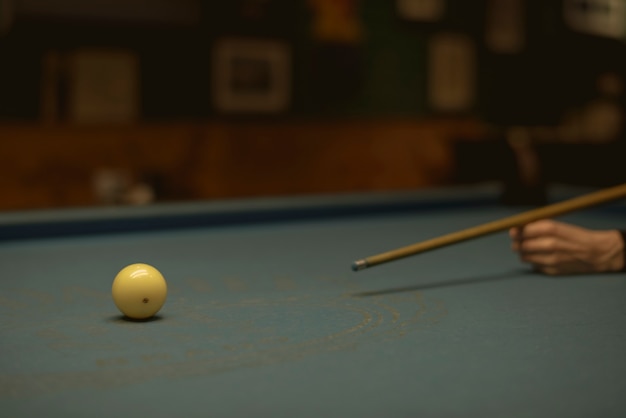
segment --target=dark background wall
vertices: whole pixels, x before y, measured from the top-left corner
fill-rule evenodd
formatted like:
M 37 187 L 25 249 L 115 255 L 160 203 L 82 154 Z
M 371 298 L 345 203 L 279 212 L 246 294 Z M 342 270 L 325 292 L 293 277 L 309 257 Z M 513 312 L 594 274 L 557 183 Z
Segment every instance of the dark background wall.
M 621 16 L 626 28 L 625 2 L 566 0 L 384 1 L 374 0 L 238 0 L 223 2 L 192 0 L 100 0 L 88 2 L 73 0 L 3 0 L 0 4 L 0 144 L 11 169 L 5 168 L 0 179 L 13 196 L 4 198 L 3 208 L 98 204 L 92 182 L 102 170 L 117 171 L 133 178 L 132 183 L 148 177 L 170 185 L 168 190 L 148 181 L 160 198 L 216 198 L 232 196 L 412 188 L 516 177 L 519 154 L 511 146 L 511 128 L 524 127 L 525 146 L 540 163 L 543 183 L 553 181 L 602 186 L 624 180 L 621 121 L 610 137 L 595 138 L 585 126 L 608 126 L 623 109 L 626 53 L 625 34 L 599 33 L 593 19 Z M 81 155 L 72 141 L 92 141 L 94 153 L 107 141 L 123 151 L 151 142 L 155 124 L 170 132 L 169 140 L 191 152 L 215 142 L 243 148 L 266 137 L 259 159 L 277 158 L 276 163 L 248 169 L 275 179 L 272 187 L 251 180 L 244 189 L 225 180 L 232 170 L 212 175 L 212 186 L 198 186 L 207 175 L 198 159 L 176 161 L 167 167 L 158 161 L 162 149 L 145 150 L 143 162 Z M 233 110 L 225 108 L 216 98 L 226 83 L 231 94 L 258 92 L 271 96 L 277 76 L 255 57 L 239 60 L 235 78 L 224 81 L 218 77 L 215 52 L 222 43 L 234 40 L 268 42 L 285 48 L 288 74 L 282 103 L 274 106 L 269 102 Z M 115 80 L 130 78 L 128 95 L 116 98 L 126 111 L 93 118 L 75 116 L 85 104 L 76 98 L 76 71 L 71 62 L 83 52 L 120 51 L 136 65 L 133 72 L 94 81 L 81 100 L 114 100 L 105 94 L 120 87 Z M 284 178 L 325 178 L 321 173 L 329 153 L 342 152 L 337 161 L 349 161 L 359 142 L 353 139 L 368 136 L 361 149 L 389 170 L 409 152 L 422 157 L 412 159 L 414 166 L 377 182 L 367 169 L 344 164 L 347 169 L 313 187 L 311 181 L 286 185 Z M 457 106 L 439 106 L 431 95 L 448 87 L 453 97 L 459 89 L 470 88 L 469 98 Z M 522 43 L 499 49 L 492 44 L 494 29 L 515 27 Z M 443 37 L 459 40 L 444 63 L 434 63 L 434 44 Z M 315 147 L 300 155 L 284 143 L 302 141 L 310 131 L 320 132 Z M 321 158 L 308 173 L 292 173 L 282 161 L 311 158 Z M 215 147 L 210 151 L 227 167 L 242 167 L 236 155 Z M 39 200 L 25 197 L 37 190 L 51 190 L 52 198 Z M 584 20 L 577 26 L 568 20 L 567 10 L 577 10 Z M 173 166 L 200 164 L 182 176 Z M 422 16 L 403 12 L 410 5 L 422 8 Z M 441 6 L 440 13 L 423 14 L 428 5 Z M 65 190 L 81 177 L 81 192 Z M 67 151 L 43 146 L 57 140 Z M 588 107 L 601 100 L 608 106 Z M 263 51 L 265 43 L 252 49 Z

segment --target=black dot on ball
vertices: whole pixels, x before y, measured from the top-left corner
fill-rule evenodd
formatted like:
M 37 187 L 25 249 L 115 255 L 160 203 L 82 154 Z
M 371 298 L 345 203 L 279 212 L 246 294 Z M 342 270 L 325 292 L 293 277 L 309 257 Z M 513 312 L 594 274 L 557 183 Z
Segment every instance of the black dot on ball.
M 143 298 L 142 302 L 145 304 L 149 302 L 149 298 Z

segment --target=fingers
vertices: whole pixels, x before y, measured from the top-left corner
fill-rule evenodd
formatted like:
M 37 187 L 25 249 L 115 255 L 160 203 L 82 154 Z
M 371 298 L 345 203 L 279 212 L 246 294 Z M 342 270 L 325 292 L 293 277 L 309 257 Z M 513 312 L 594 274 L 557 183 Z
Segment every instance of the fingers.
M 512 241 L 512 247 L 513 251 L 522 253 L 539 252 L 547 252 L 559 250 L 559 241 L 556 237 L 559 227 L 557 222 L 550 220 L 541 220 L 519 227 L 514 227 L 509 230 L 509 235 Z
M 509 229 L 509 237 L 513 240 L 519 240 L 521 239 L 522 231 L 522 227 L 514 227 Z
M 541 237 L 513 241 L 511 245 L 514 252 L 518 252 L 522 255 L 539 254 L 547 254 L 563 252 L 574 252 L 577 248 L 575 244 L 569 241 L 561 239 L 557 237 L 549 236 L 545 236 Z
M 558 253 L 520 253 L 520 259 L 525 262 L 532 264 L 539 267 L 546 267 L 558 265 L 561 261 Z
M 584 228 L 569 224 L 547 219 L 530 223 L 522 227 L 512 228 L 510 232 L 510 237 L 520 240 L 524 240 L 533 238 L 551 236 L 571 241 L 575 241 L 583 239 L 588 235 L 590 231 Z
M 511 232 L 516 239 L 527 239 L 545 236 L 554 236 L 560 233 L 564 224 L 551 220 L 539 220 L 520 227 L 512 228 Z
M 511 239 L 513 251 L 528 253 L 566 251 L 573 251 L 576 247 L 576 242 L 580 241 L 588 233 L 584 229 L 568 224 L 551 220 L 541 220 L 519 227 L 514 227 L 509 230 L 509 235 Z
M 512 250 L 518 253 L 521 261 L 532 265 L 535 270 L 544 274 L 551 275 L 557 275 L 564 274 L 563 268 L 563 264 L 566 264 L 566 254 L 570 253 L 575 250 L 575 245 L 568 239 L 563 237 L 568 235 L 567 229 L 569 225 L 550 220 L 542 220 L 520 227 L 511 228 L 509 232 Z
M 568 264 L 548 265 L 533 265 L 533 269 L 537 272 L 547 275 L 552 276 L 556 276 L 571 275 L 591 272 L 594 270 L 589 270 L 583 265 L 572 263 L 566 263 Z
M 563 228 L 563 224 L 559 222 L 551 220 L 540 220 L 524 225 L 525 226 L 514 227 L 509 230 L 509 235 L 512 240 L 520 240 L 534 238 L 544 236 L 549 236 L 558 235 Z
M 531 265 L 536 272 L 548 275 L 555 276 L 581 272 L 584 267 L 578 261 L 570 259 L 565 253 L 545 253 L 525 254 L 521 253 L 520 258 L 521 260 Z

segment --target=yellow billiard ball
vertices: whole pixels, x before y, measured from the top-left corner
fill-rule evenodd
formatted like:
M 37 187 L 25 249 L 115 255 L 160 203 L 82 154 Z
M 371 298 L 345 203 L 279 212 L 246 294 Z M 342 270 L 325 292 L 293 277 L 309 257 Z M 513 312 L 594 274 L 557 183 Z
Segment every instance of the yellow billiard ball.
M 167 285 L 165 280 L 161 273 L 155 268 L 147 264 L 137 263 L 124 267 L 116 276 L 112 285 L 112 295 L 116 306 L 127 317 L 133 319 L 148 319 L 157 313 L 161 308 L 165 302 L 167 293 Z

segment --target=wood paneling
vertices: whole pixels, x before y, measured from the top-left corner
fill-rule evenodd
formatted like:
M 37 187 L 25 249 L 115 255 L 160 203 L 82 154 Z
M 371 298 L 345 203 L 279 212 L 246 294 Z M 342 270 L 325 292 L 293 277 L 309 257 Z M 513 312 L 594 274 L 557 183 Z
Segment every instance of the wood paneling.
M 7 210 L 53 207 L 86 206 L 97 204 L 93 188 L 94 174 L 101 169 L 117 169 L 126 171 L 135 178 L 146 176 L 162 178 L 163 187 L 160 198 L 169 200 L 234 198 L 239 197 L 413 189 L 444 184 L 448 179 L 451 168 L 450 141 L 457 137 L 480 136 L 480 125 L 472 121 L 456 120 L 418 121 L 412 120 L 382 120 L 372 121 L 352 120 L 348 121 L 291 121 L 249 122 L 221 121 L 201 123 L 154 124 L 120 127 L 90 127 L 14 125 L 0 126 L 0 209 Z

